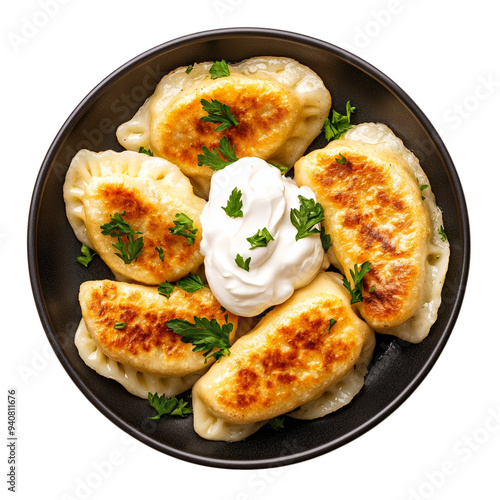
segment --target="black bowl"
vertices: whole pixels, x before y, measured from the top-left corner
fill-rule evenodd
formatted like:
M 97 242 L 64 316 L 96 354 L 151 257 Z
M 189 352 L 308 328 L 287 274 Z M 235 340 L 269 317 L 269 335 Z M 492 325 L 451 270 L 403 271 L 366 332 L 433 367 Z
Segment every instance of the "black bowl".
M 363 60 L 331 44 L 298 34 L 268 29 L 226 29 L 199 33 L 171 41 L 142 54 L 117 70 L 98 85 L 79 105 L 64 124 L 47 153 L 35 185 L 29 217 L 28 238 L 29 271 L 37 308 L 47 336 L 59 359 L 77 386 L 100 411 L 129 434 L 158 450 L 181 459 L 200 464 L 228 468 L 253 468 L 284 465 L 315 457 L 347 443 L 376 425 L 398 407 L 415 389 L 435 363 L 452 331 L 462 302 L 468 273 L 470 244 L 467 210 L 459 179 L 450 157 L 435 129 L 414 102 L 389 78 Z M 108 268 L 98 259 L 87 269 L 74 261 L 81 248 L 66 218 L 62 190 L 65 174 L 73 156 L 81 147 L 96 151 L 110 149 L 121 150 L 115 136 L 117 126 L 130 118 L 153 90 L 162 76 L 179 66 L 203 61 L 224 59 L 230 62 L 261 55 L 288 56 L 316 70 L 331 92 L 335 108 L 341 111 L 348 99 L 357 107 L 354 123 L 373 121 L 386 123 L 418 157 L 429 179 L 444 217 L 444 223 L 451 247 L 451 257 L 438 318 L 428 337 L 419 345 L 411 345 L 388 336 L 378 335 L 375 356 L 364 387 L 349 405 L 317 421 L 287 420 L 285 430 L 280 431 L 264 428 L 244 441 L 236 443 L 210 442 L 199 437 L 193 431 L 192 418 L 151 420 L 147 418 L 153 413 L 145 401 L 131 395 L 119 384 L 98 375 L 82 362 L 73 343 L 73 338 L 81 313 L 77 297 L 79 286 L 85 280 L 114 278 Z M 309 149 L 325 146 L 324 138 L 318 137 Z

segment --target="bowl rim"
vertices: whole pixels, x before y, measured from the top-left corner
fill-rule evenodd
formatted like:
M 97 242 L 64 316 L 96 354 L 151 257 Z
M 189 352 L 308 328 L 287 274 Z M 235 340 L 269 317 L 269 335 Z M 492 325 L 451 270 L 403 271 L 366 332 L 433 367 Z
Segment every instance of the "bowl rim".
M 458 316 L 464 298 L 470 264 L 470 231 L 467 207 L 463 190 L 451 157 L 437 131 L 420 108 L 392 79 L 360 57 L 334 44 L 300 33 L 271 28 L 249 27 L 235 27 L 200 31 L 172 39 L 145 51 L 120 66 L 101 81 L 82 99 L 63 124 L 46 153 L 35 182 L 29 210 L 27 233 L 27 251 L 30 282 L 37 310 L 46 335 L 60 362 L 78 388 L 97 409 L 121 429 L 150 447 L 179 459 L 199 465 L 232 469 L 255 469 L 288 465 L 311 459 L 344 445 L 370 430 L 395 411 L 417 388 L 435 364 L 449 338 Z M 314 47 L 334 54 L 374 78 L 400 100 L 415 116 L 430 136 L 441 156 L 454 191 L 455 202 L 458 209 L 463 256 L 456 298 L 452 306 L 450 316 L 431 354 L 418 373 L 401 393 L 373 417 L 352 431 L 324 444 L 308 450 L 276 458 L 253 460 L 237 460 L 209 458 L 182 451 L 157 441 L 126 422 L 93 394 L 67 359 L 56 337 L 45 303 L 40 284 L 37 257 L 37 234 L 38 214 L 44 189 L 53 161 L 67 136 L 87 109 L 92 106 L 106 88 L 133 68 L 164 52 L 189 43 L 197 43 L 234 37 L 272 38 Z

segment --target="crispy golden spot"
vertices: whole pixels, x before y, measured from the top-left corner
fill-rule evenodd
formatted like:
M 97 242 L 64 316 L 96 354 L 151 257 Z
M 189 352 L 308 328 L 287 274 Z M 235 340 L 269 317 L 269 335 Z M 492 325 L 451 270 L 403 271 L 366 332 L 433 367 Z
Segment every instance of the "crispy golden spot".
M 201 238 L 201 229 L 198 227 L 197 239 L 193 245 L 189 245 L 185 237 L 171 234 L 168 229 L 175 227 L 172 220 L 159 211 L 155 203 L 149 202 L 143 194 L 119 184 L 104 184 L 98 187 L 96 197 L 102 199 L 103 214 L 109 214 L 105 222 L 110 222 L 109 217 L 115 213 L 125 211 L 124 220 L 129 223 L 133 230 L 142 232 L 143 234 L 134 235 L 134 239 L 143 238 L 143 251 L 135 262 L 143 269 L 159 277 L 161 282 L 164 276 L 173 272 L 180 267 L 184 267 L 195 255 L 199 250 L 199 242 Z M 164 261 L 160 259 L 156 247 L 164 249 Z M 107 236 L 110 245 L 119 240 L 111 236 Z M 121 239 L 127 244 L 129 239 L 125 236 Z
M 148 289 L 149 298 L 138 292 L 130 291 L 135 285 L 124 284 L 120 286 L 111 281 L 104 281 L 101 286 L 96 285 L 92 286 L 82 307 L 85 317 L 91 322 L 99 342 L 109 352 L 123 354 L 124 352 L 137 357 L 155 350 L 160 351 L 171 360 L 183 358 L 192 350 L 193 346 L 182 342 L 180 336 L 166 327 L 166 322 L 172 319 L 181 319 L 193 322 L 193 316 L 216 318 L 219 323 L 225 322 L 219 304 L 208 290 L 191 293 L 176 289 L 176 297 L 171 300 L 160 296 L 155 289 Z M 126 322 L 125 328 L 121 330 L 114 329 L 115 322 Z M 237 323 L 235 315 L 229 314 L 228 321 Z
M 349 335 L 337 335 L 343 327 L 344 317 L 341 304 L 326 297 L 313 311 L 305 311 L 289 323 L 283 324 L 269 334 L 269 340 L 256 351 L 248 353 L 230 384 L 219 391 L 216 397 L 218 404 L 239 413 L 244 411 L 250 404 L 255 409 L 281 403 L 289 398 L 290 394 L 299 387 L 304 390 L 317 384 L 318 379 L 322 379 L 351 358 L 355 342 Z M 338 318 L 337 323 L 328 331 L 330 318 Z
M 198 165 L 198 154 L 202 154 L 202 147 L 206 146 L 211 150 L 217 147 L 221 138 L 225 135 L 234 146 L 237 157 L 256 156 L 266 159 L 270 157 L 281 145 L 291 132 L 297 118 L 296 98 L 275 82 L 238 78 L 236 79 L 220 79 L 210 83 L 198 92 L 193 92 L 188 95 L 181 93 L 169 104 L 169 108 L 162 110 L 155 127 L 152 139 L 156 153 L 174 163 L 194 167 Z M 207 112 L 202 109 L 200 99 L 216 100 L 229 106 L 232 113 L 239 122 L 239 126 L 232 126 L 222 131 L 214 132 L 220 124 L 201 121 L 202 116 L 207 116 Z

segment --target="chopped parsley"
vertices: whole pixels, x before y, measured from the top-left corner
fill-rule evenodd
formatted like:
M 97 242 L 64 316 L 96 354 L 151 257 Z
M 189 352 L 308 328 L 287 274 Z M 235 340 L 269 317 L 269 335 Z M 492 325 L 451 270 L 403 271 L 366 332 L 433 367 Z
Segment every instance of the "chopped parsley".
M 344 287 L 348 290 L 351 296 L 351 305 L 362 301 L 363 281 L 364 276 L 370 271 L 370 262 L 366 261 L 358 268 L 357 264 L 354 264 L 354 271 L 350 269 L 350 274 L 355 288 L 351 288 L 349 281 L 344 277 L 343 282 Z
M 168 282 L 163 282 L 158 286 L 158 290 L 159 294 L 164 296 L 168 299 L 172 293 L 174 289 L 174 286 Z
M 199 276 L 192 273 L 190 273 L 181 279 L 177 282 L 177 286 L 183 290 L 192 293 L 200 289 L 204 288 L 204 284 Z
M 272 162 L 267 162 L 271 165 L 275 167 L 280 170 L 281 174 L 284 175 L 288 170 L 289 169 L 285 166 L 282 166 Z
M 229 217 L 236 218 L 243 217 L 242 207 L 243 205 L 241 200 L 242 194 L 241 190 L 239 190 L 235 187 L 231 193 L 227 203 L 226 207 L 221 207 L 226 213 Z
M 190 74 L 190 73 L 194 68 L 194 67 L 192 64 L 188 66 L 185 71 L 187 73 L 185 74 Z
M 321 230 L 320 237 L 323 249 L 325 253 L 327 252 L 332 245 L 331 238 L 330 234 L 326 233 L 326 231 L 324 227 L 322 225 Z
M 331 328 L 332 328 L 337 321 L 336 320 L 332 318 L 333 319 L 330 319 L 329 325 L 327 329 L 327 333 L 330 333 Z
M 204 146 L 202 148 L 203 154 L 198 154 L 198 166 L 208 166 L 216 171 L 222 169 L 240 159 L 235 155 L 235 147 L 230 145 L 229 140 L 225 136 L 219 141 L 218 149 L 214 148 L 210 151 L 208 147 Z
M 187 403 L 182 399 L 178 399 L 175 397 L 166 397 L 165 394 L 158 396 L 158 392 L 153 395 L 150 391 L 148 394 L 148 399 L 149 403 L 158 413 L 149 419 L 156 420 L 166 414 L 174 415 L 182 417 L 186 417 L 188 415 L 193 413 L 193 409 L 186 407 Z
M 346 106 L 346 115 L 342 115 L 334 110 L 332 109 L 331 119 L 326 119 L 323 125 L 323 130 L 325 134 L 325 138 L 329 141 L 337 139 L 344 133 L 351 128 L 352 128 L 352 124 L 350 123 L 351 115 L 355 110 L 356 108 L 351 106 L 350 101 L 347 101 Z
M 200 117 L 203 122 L 220 123 L 220 125 L 213 130 L 216 132 L 220 132 L 230 127 L 239 125 L 239 123 L 231 112 L 230 107 L 226 105 L 213 98 L 211 103 L 205 99 L 201 99 L 202 109 L 208 113 L 208 116 Z
M 178 219 L 173 221 L 175 227 L 170 227 L 169 232 L 174 235 L 177 235 L 185 237 L 189 245 L 194 244 L 198 230 L 199 229 L 195 228 L 194 229 L 193 220 L 189 218 L 186 214 L 182 213 L 178 213 L 174 216 Z
M 279 416 L 272 418 L 268 423 L 272 429 L 276 431 L 281 430 L 285 428 L 284 422 L 285 420 L 285 416 Z
M 227 77 L 230 75 L 230 71 L 228 65 L 225 60 L 220 60 L 222 61 L 215 61 L 209 70 L 210 76 L 211 74 L 211 79 L 215 79 L 223 77 Z
M 244 261 L 243 257 L 239 254 L 238 253 L 235 259 L 236 264 L 241 268 L 247 271 L 249 271 L 249 267 L 251 259 L 251 257 L 249 257 L 245 260 Z
M 124 221 L 123 216 L 125 214 L 125 210 L 120 213 L 115 213 L 114 215 L 110 216 L 111 222 L 103 224 L 100 228 L 103 235 L 108 235 L 118 238 L 118 242 L 112 245 L 121 253 L 114 253 L 126 263 L 124 264 L 130 264 L 133 260 L 137 260 L 138 256 L 143 252 L 143 237 L 140 237 L 134 240 L 133 235 L 142 234 L 144 233 L 132 230 L 128 222 Z M 123 236 L 127 236 L 128 241 L 127 245 L 122 239 Z
M 152 151 L 141 146 L 139 149 L 139 153 L 148 154 L 146 155 L 153 156 Z
M 299 194 L 300 205 L 300 209 L 291 209 L 290 216 L 291 223 L 297 230 L 296 240 L 319 233 L 321 231 L 313 226 L 323 221 L 323 208 L 320 203 L 316 203 L 314 199 L 307 199 Z
M 444 243 L 447 240 L 447 236 L 444 230 L 444 228 L 442 224 L 437 231 L 440 236 L 441 236 L 441 239 Z
M 127 326 L 127 323 L 125 322 L 116 322 L 113 329 L 122 330 Z
M 345 165 L 347 163 L 347 159 L 341 154 L 343 153 L 339 153 L 340 158 L 336 157 L 335 156 L 335 161 L 340 165 Z
M 81 248 L 81 255 L 76 258 L 77 262 L 78 262 L 83 265 L 83 266 L 88 267 L 88 265 L 92 260 L 95 255 L 98 255 L 95 253 L 91 253 L 90 249 L 87 245 L 83 244 Z
M 162 247 L 155 247 L 155 251 L 156 249 L 159 255 L 159 257 L 163 262 L 164 260 L 164 251 Z
M 185 343 L 190 343 L 194 345 L 193 352 L 203 352 L 206 359 L 213 357 L 218 361 L 224 356 L 230 356 L 229 348 L 230 344 L 229 336 L 233 329 L 233 323 L 227 323 L 227 315 L 226 318 L 226 323 L 221 326 L 215 318 L 208 320 L 208 318 L 194 316 L 194 323 L 184 320 L 174 319 L 167 321 L 166 326 L 171 330 L 181 336 L 181 341 Z M 218 351 L 212 352 L 214 349 L 219 349 Z
M 264 228 L 257 230 L 256 234 L 251 237 L 247 238 L 247 240 L 251 245 L 251 249 L 259 247 L 266 247 L 270 241 L 274 241 L 274 239 L 265 226 Z

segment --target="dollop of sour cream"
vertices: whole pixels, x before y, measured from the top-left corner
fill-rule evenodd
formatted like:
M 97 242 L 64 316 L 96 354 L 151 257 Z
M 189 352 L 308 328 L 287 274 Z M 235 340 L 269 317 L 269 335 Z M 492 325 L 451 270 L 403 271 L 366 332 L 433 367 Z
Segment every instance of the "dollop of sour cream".
M 255 316 L 272 306 L 283 302 L 292 295 L 293 291 L 309 283 L 322 267 L 324 256 L 320 236 L 316 234 L 296 240 L 297 229 L 291 224 L 290 213 L 292 208 L 300 208 L 299 195 L 315 199 L 313 192 L 307 187 L 298 187 L 294 181 L 283 176 L 277 168 L 258 158 L 243 158 L 215 173 L 212 177 L 209 199 L 201 215 L 202 231 L 201 252 L 205 258 L 205 272 L 210 288 L 223 307 L 240 316 Z M 243 216 L 234 218 L 229 216 L 224 209 L 234 189 L 240 191 Z M 252 249 L 248 239 L 265 227 L 273 238 L 266 246 Z M 248 271 L 238 266 L 235 260 L 239 254 L 243 261 L 250 259 Z

